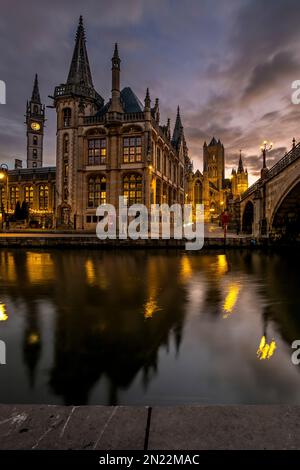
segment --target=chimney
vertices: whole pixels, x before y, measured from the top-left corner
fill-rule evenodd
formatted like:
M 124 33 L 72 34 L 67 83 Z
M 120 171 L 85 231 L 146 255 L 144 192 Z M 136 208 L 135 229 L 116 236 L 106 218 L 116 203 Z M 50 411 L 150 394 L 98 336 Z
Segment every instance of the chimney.
M 17 158 L 15 158 L 14 168 L 17 169 L 22 169 L 22 160 Z

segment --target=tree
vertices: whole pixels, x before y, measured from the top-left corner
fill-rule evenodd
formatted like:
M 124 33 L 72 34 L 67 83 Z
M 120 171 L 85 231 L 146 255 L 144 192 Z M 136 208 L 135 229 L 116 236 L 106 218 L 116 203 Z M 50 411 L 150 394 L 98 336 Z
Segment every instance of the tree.
M 29 214 L 29 206 L 28 202 L 23 201 L 21 208 L 20 215 L 20 219 L 24 220 L 28 220 Z
M 17 201 L 14 213 L 14 216 L 15 220 L 19 220 L 23 218 L 22 217 L 21 206 L 19 201 Z

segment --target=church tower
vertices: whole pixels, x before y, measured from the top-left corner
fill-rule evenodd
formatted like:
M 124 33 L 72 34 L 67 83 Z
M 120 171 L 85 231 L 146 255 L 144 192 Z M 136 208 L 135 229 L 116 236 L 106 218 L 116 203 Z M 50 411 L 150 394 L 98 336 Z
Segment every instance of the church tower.
M 203 151 L 203 165 L 207 172 L 209 181 L 215 185 L 217 189 L 222 190 L 223 186 L 225 174 L 224 147 L 220 140 L 216 141 L 217 140 L 213 137 L 211 141 L 208 145 L 204 142 Z
M 45 111 L 45 106 L 41 102 L 37 74 L 35 77 L 31 100 L 27 101 L 26 114 L 27 138 L 27 168 L 40 168 L 43 164 L 43 137 L 44 133 Z
M 236 198 L 245 192 L 248 188 L 248 174 L 247 169 L 244 169 L 242 158 L 242 153 L 240 150 L 240 153 L 238 167 L 237 172 L 234 168 L 232 171 L 231 180 L 231 185 L 233 197 Z
M 54 94 L 54 105 L 56 109 L 57 117 L 56 171 L 57 215 L 56 213 L 57 226 L 71 227 L 76 228 L 81 222 L 76 209 L 82 210 L 78 202 L 84 189 L 80 184 L 77 177 L 79 170 L 84 166 L 82 126 L 85 116 L 95 114 L 104 104 L 103 98 L 95 91 L 92 78 L 87 51 L 85 33 L 82 16 L 80 16 L 75 39 L 75 44 L 72 58 L 66 83 L 56 86 Z

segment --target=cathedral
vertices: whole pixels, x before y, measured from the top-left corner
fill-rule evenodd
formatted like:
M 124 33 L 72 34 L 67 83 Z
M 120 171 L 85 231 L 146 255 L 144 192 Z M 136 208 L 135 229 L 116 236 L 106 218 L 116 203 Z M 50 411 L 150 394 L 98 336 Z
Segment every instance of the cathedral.
M 145 91 L 143 104 L 130 87 L 121 88 L 121 61 L 116 43 L 111 61 L 111 96 L 107 101 L 95 90 L 87 52 L 84 26 L 81 16 L 76 34 L 74 50 L 66 82 L 56 86 L 52 97 L 57 116 L 56 167 L 43 167 L 43 142 L 45 118 L 45 107 L 41 101 L 37 75 L 35 79 L 31 99 L 27 102 L 26 113 L 27 143 L 27 168 L 23 168 L 20 160 L 15 160 L 15 169 L 6 171 L 6 184 L 1 180 L 1 211 L 3 220 L 9 218 L 13 224 L 18 224 L 17 212 L 25 205 L 28 210 L 28 227 L 35 227 L 94 231 L 98 220 L 96 209 L 100 204 L 109 203 L 118 206 L 119 196 L 124 196 L 129 206 L 135 203 L 143 203 L 149 208 L 151 204 L 191 203 L 195 209 L 196 203 L 204 203 L 206 221 L 218 221 L 221 213 L 228 207 L 230 198 L 236 199 L 248 186 L 248 174 L 244 170 L 241 155 L 237 171 L 233 170 L 231 180 L 225 179 L 225 156 L 224 147 L 220 140 L 213 138 L 209 144 L 203 143 L 203 172 L 194 171 L 188 152 L 179 107 L 172 132 L 169 118 L 165 124 L 161 123 L 158 97 L 152 102 L 149 90 Z

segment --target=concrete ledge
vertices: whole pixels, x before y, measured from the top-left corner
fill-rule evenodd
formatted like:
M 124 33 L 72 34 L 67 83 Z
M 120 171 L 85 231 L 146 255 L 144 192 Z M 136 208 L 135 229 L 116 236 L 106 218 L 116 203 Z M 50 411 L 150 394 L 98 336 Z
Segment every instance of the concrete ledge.
M 228 406 L 185 406 L 163 407 L 121 407 L 92 406 L 69 407 L 46 405 L 0 405 L 0 449 L 91 449 L 114 450 L 169 450 L 252 449 L 300 449 L 300 406 L 275 405 L 263 406 L 254 405 Z

